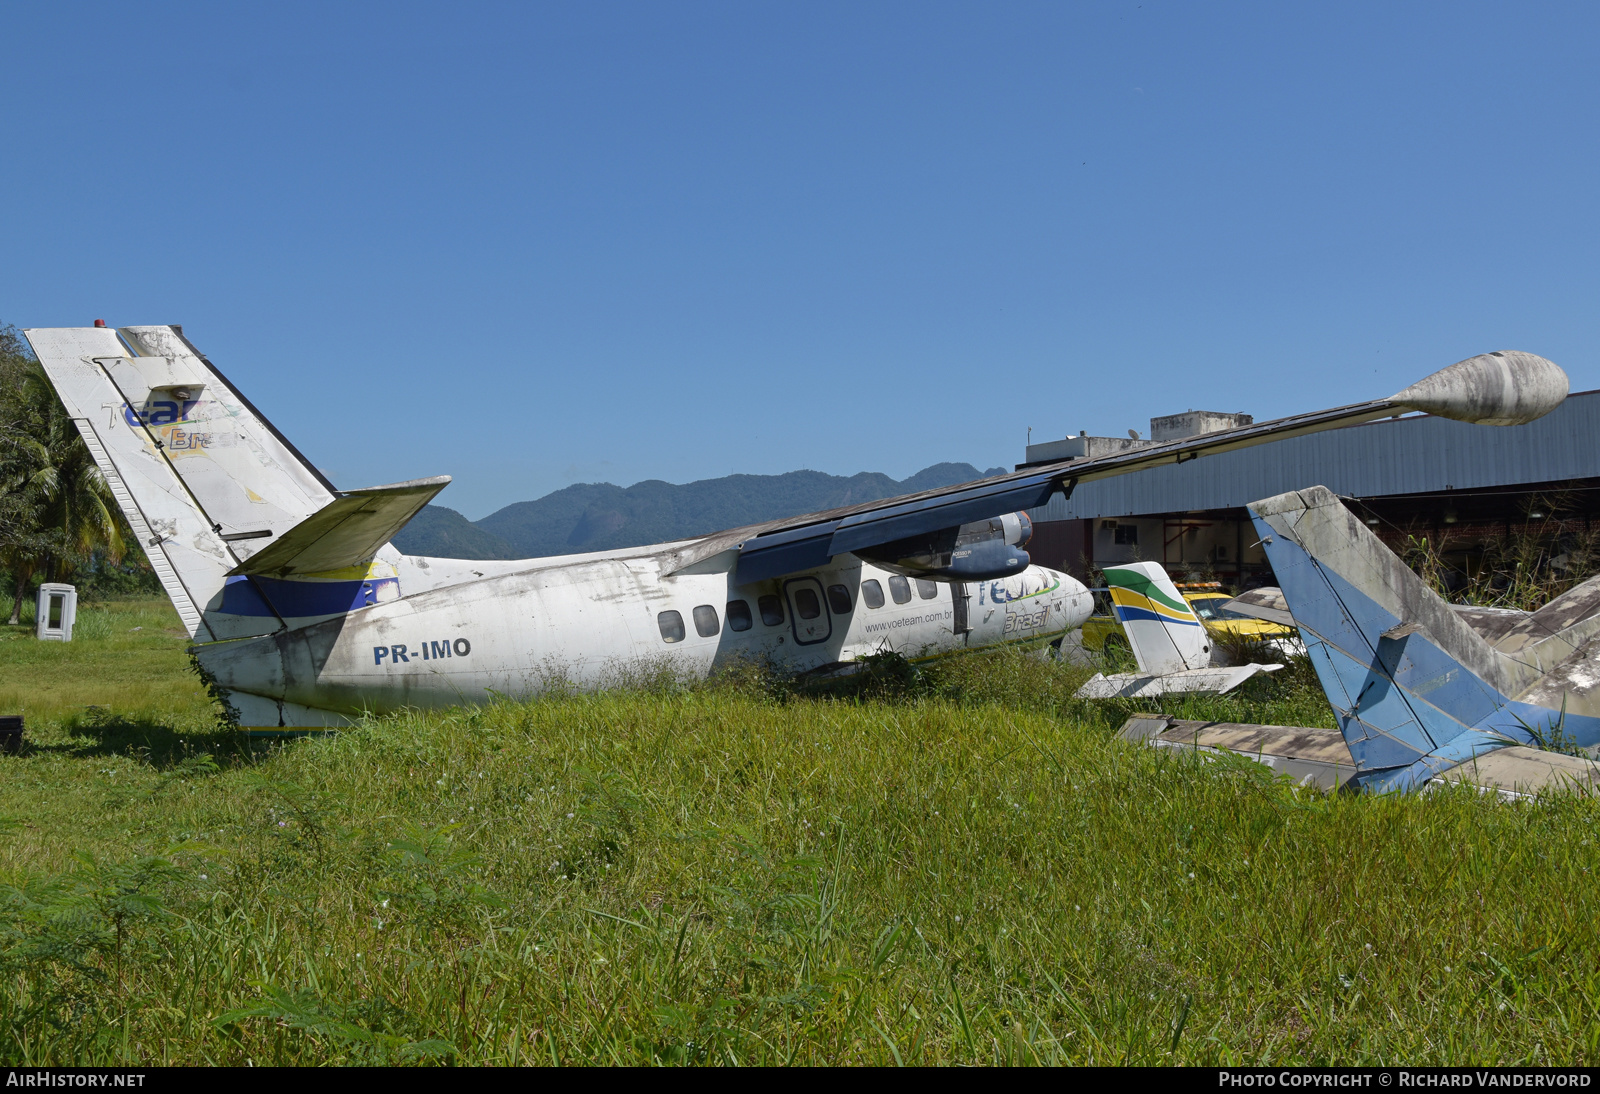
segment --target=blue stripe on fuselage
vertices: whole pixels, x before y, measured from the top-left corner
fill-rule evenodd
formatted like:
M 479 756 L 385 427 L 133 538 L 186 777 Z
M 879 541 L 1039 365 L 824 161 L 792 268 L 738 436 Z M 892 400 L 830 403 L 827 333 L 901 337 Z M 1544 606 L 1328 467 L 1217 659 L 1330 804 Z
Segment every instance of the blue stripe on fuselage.
M 241 616 L 268 616 L 299 617 L 342 614 L 377 603 L 378 588 L 386 584 L 398 584 L 395 578 L 375 578 L 363 580 L 305 581 L 257 577 L 238 576 L 226 579 L 221 612 Z

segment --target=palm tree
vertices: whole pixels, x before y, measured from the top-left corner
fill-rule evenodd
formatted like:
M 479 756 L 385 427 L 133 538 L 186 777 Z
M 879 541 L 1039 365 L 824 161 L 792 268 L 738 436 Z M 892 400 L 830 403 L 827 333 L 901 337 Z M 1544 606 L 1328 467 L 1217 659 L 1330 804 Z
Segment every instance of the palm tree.
M 0 560 L 15 581 L 11 625 L 19 622 L 23 600 L 35 575 L 62 581 L 98 551 L 115 563 L 126 551 L 123 522 L 104 479 L 37 361 L 23 353 L 12 328 L 0 328 L 0 485 Z

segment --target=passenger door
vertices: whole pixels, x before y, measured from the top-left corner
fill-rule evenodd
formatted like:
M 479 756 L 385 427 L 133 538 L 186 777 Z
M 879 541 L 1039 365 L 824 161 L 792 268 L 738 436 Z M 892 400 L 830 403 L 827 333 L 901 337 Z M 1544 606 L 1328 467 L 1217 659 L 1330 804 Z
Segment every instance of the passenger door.
M 954 582 L 949 584 L 952 597 L 953 614 L 952 629 L 954 634 L 965 644 L 967 635 L 971 630 L 969 623 L 970 594 L 966 583 Z
M 785 582 L 785 596 L 788 603 L 795 640 L 800 645 L 814 644 L 827 640 L 831 635 L 831 622 L 822 585 L 816 578 L 795 578 Z

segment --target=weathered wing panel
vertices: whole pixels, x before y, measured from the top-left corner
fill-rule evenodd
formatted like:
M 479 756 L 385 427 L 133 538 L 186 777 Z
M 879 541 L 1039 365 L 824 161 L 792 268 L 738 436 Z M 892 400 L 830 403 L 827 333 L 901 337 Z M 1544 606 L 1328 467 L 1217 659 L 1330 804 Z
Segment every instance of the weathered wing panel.
M 1470 628 L 1486 641 L 1493 645 L 1503 638 L 1531 613 L 1510 609 L 1488 608 L 1478 606 L 1452 605 L 1452 609 Z
M 1530 688 L 1516 697 L 1520 701 L 1575 715 L 1600 715 L 1600 638 L 1591 638 L 1568 658 L 1554 667 Z
M 1354 773 L 1354 765 L 1342 736 L 1334 729 L 1181 720 L 1161 715 L 1136 715 L 1129 718 L 1117 735 L 1125 741 L 1146 743 L 1154 747 L 1202 753 L 1227 751 L 1250 759 L 1281 775 L 1286 775 L 1303 785 L 1311 784 L 1329 792 L 1343 787 Z
M 1228 752 L 1254 760 L 1282 775 L 1332 791 L 1345 786 L 1357 771 L 1339 731 L 1300 727 L 1185 721 L 1160 715 L 1134 715 L 1125 724 L 1117 736 L 1129 742 L 1142 742 L 1156 747 L 1197 752 Z M 1439 772 L 1429 785 L 1463 784 L 1511 798 L 1570 792 L 1591 794 L 1600 788 L 1600 766 L 1590 759 L 1513 745 L 1490 752 Z
M 1045 464 L 986 480 L 799 517 L 754 528 L 742 545 L 737 571 L 740 582 L 761 580 L 823 564 L 831 557 L 1019 510 L 1041 507 L 1058 491 L 1068 493 L 1077 485 L 1152 467 L 1185 463 L 1193 459 L 1387 417 L 1406 410 L 1420 410 L 1484 424 L 1512 424 L 1533 420 L 1557 407 L 1567 394 L 1567 376 L 1547 359 L 1515 350 L 1481 355 L 1442 369 L 1392 397 L 1265 422 L 1103 457 Z
M 1226 609 L 1251 618 L 1256 618 L 1286 626 L 1295 626 L 1294 622 L 1281 589 L 1275 586 L 1259 588 L 1242 593 L 1221 606 Z
M 1593 636 L 1600 633 L 1600 576 L 1580 584 L 1532 613 L 1526 615 L 1494 642 L 1495 649 L 1538 671 L 1562 663 Z
M 1485 754 L 1442 772 L 1434 778 L 1437 783 L 1470 785 L 1510 798 L 1535 796 L 1557 793 L 1591 793 L 1600 788 L 1600 767 L 1591 759 L 1522 746 L 1511 746 Z

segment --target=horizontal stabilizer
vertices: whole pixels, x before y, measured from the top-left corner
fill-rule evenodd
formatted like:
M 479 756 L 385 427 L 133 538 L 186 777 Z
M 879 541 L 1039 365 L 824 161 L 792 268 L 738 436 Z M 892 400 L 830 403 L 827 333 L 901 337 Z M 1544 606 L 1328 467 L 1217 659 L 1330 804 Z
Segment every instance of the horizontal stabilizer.
M 1292 627 L 1296 625 L 1280 587 L 1262 587 L 1243 593 L 1220 606 L 1224 609 L 1247 617 Z
M 1353 787 L 1354 762 L 1339 729 L 1330 729 L 1178 720 L 1157 713 L 1131 716 L 1117 735 L 1125 741 L 1146 743 L 1154 747 L 1203 753 L 1232 753 L 1257 762 L 1304 785 L 1314 785 L 1325 791 Z M 1593 794 L 1600 790 L 1600 765 L 1593 759 L 1514 745 L 1484 754 L 1434 775 L 1427 788 L 1461 784 L 1508 800 L 1564 793 Z
M 249 575 L 281 577 L 322 573 L 368 563 L 385 544 L 452 480 L 447 475 L 347 492 L 284 533 L 281 537 L 230 571 L 230 576 Z
M 1081 687 L 1076 696 L 1085 699 L 1143 698 L 1182 693 L 1225 694 L 1256 675 L 1273 672 L 1285 667 L 1281 665 L 1248 664 L 1241 666 L 1186 670 L 1160 675 L 1132 673 L 1110 675 L 1097 674 Z
M 1434 776 L 1433 784 L 1464 784 L 1510 799 L 1562 792 L 1593 793 L 1600 788 L 1600 765 L 1586 757 L 1569 755 L 1523 746 L 1511 746 L 1482 755 Z
M 1354 772 L 1354 765 L 1340 731 L 1336 729 L 1181 720 L 1157 714 L 1132 715 L 1117 736 L 1128 742 L 1146 742 L 1151 747 L 1202 754 L 1229 753 L 1249 759 L 1303 786 L 1314 786 L 1328 793 L 1345 787 Z

